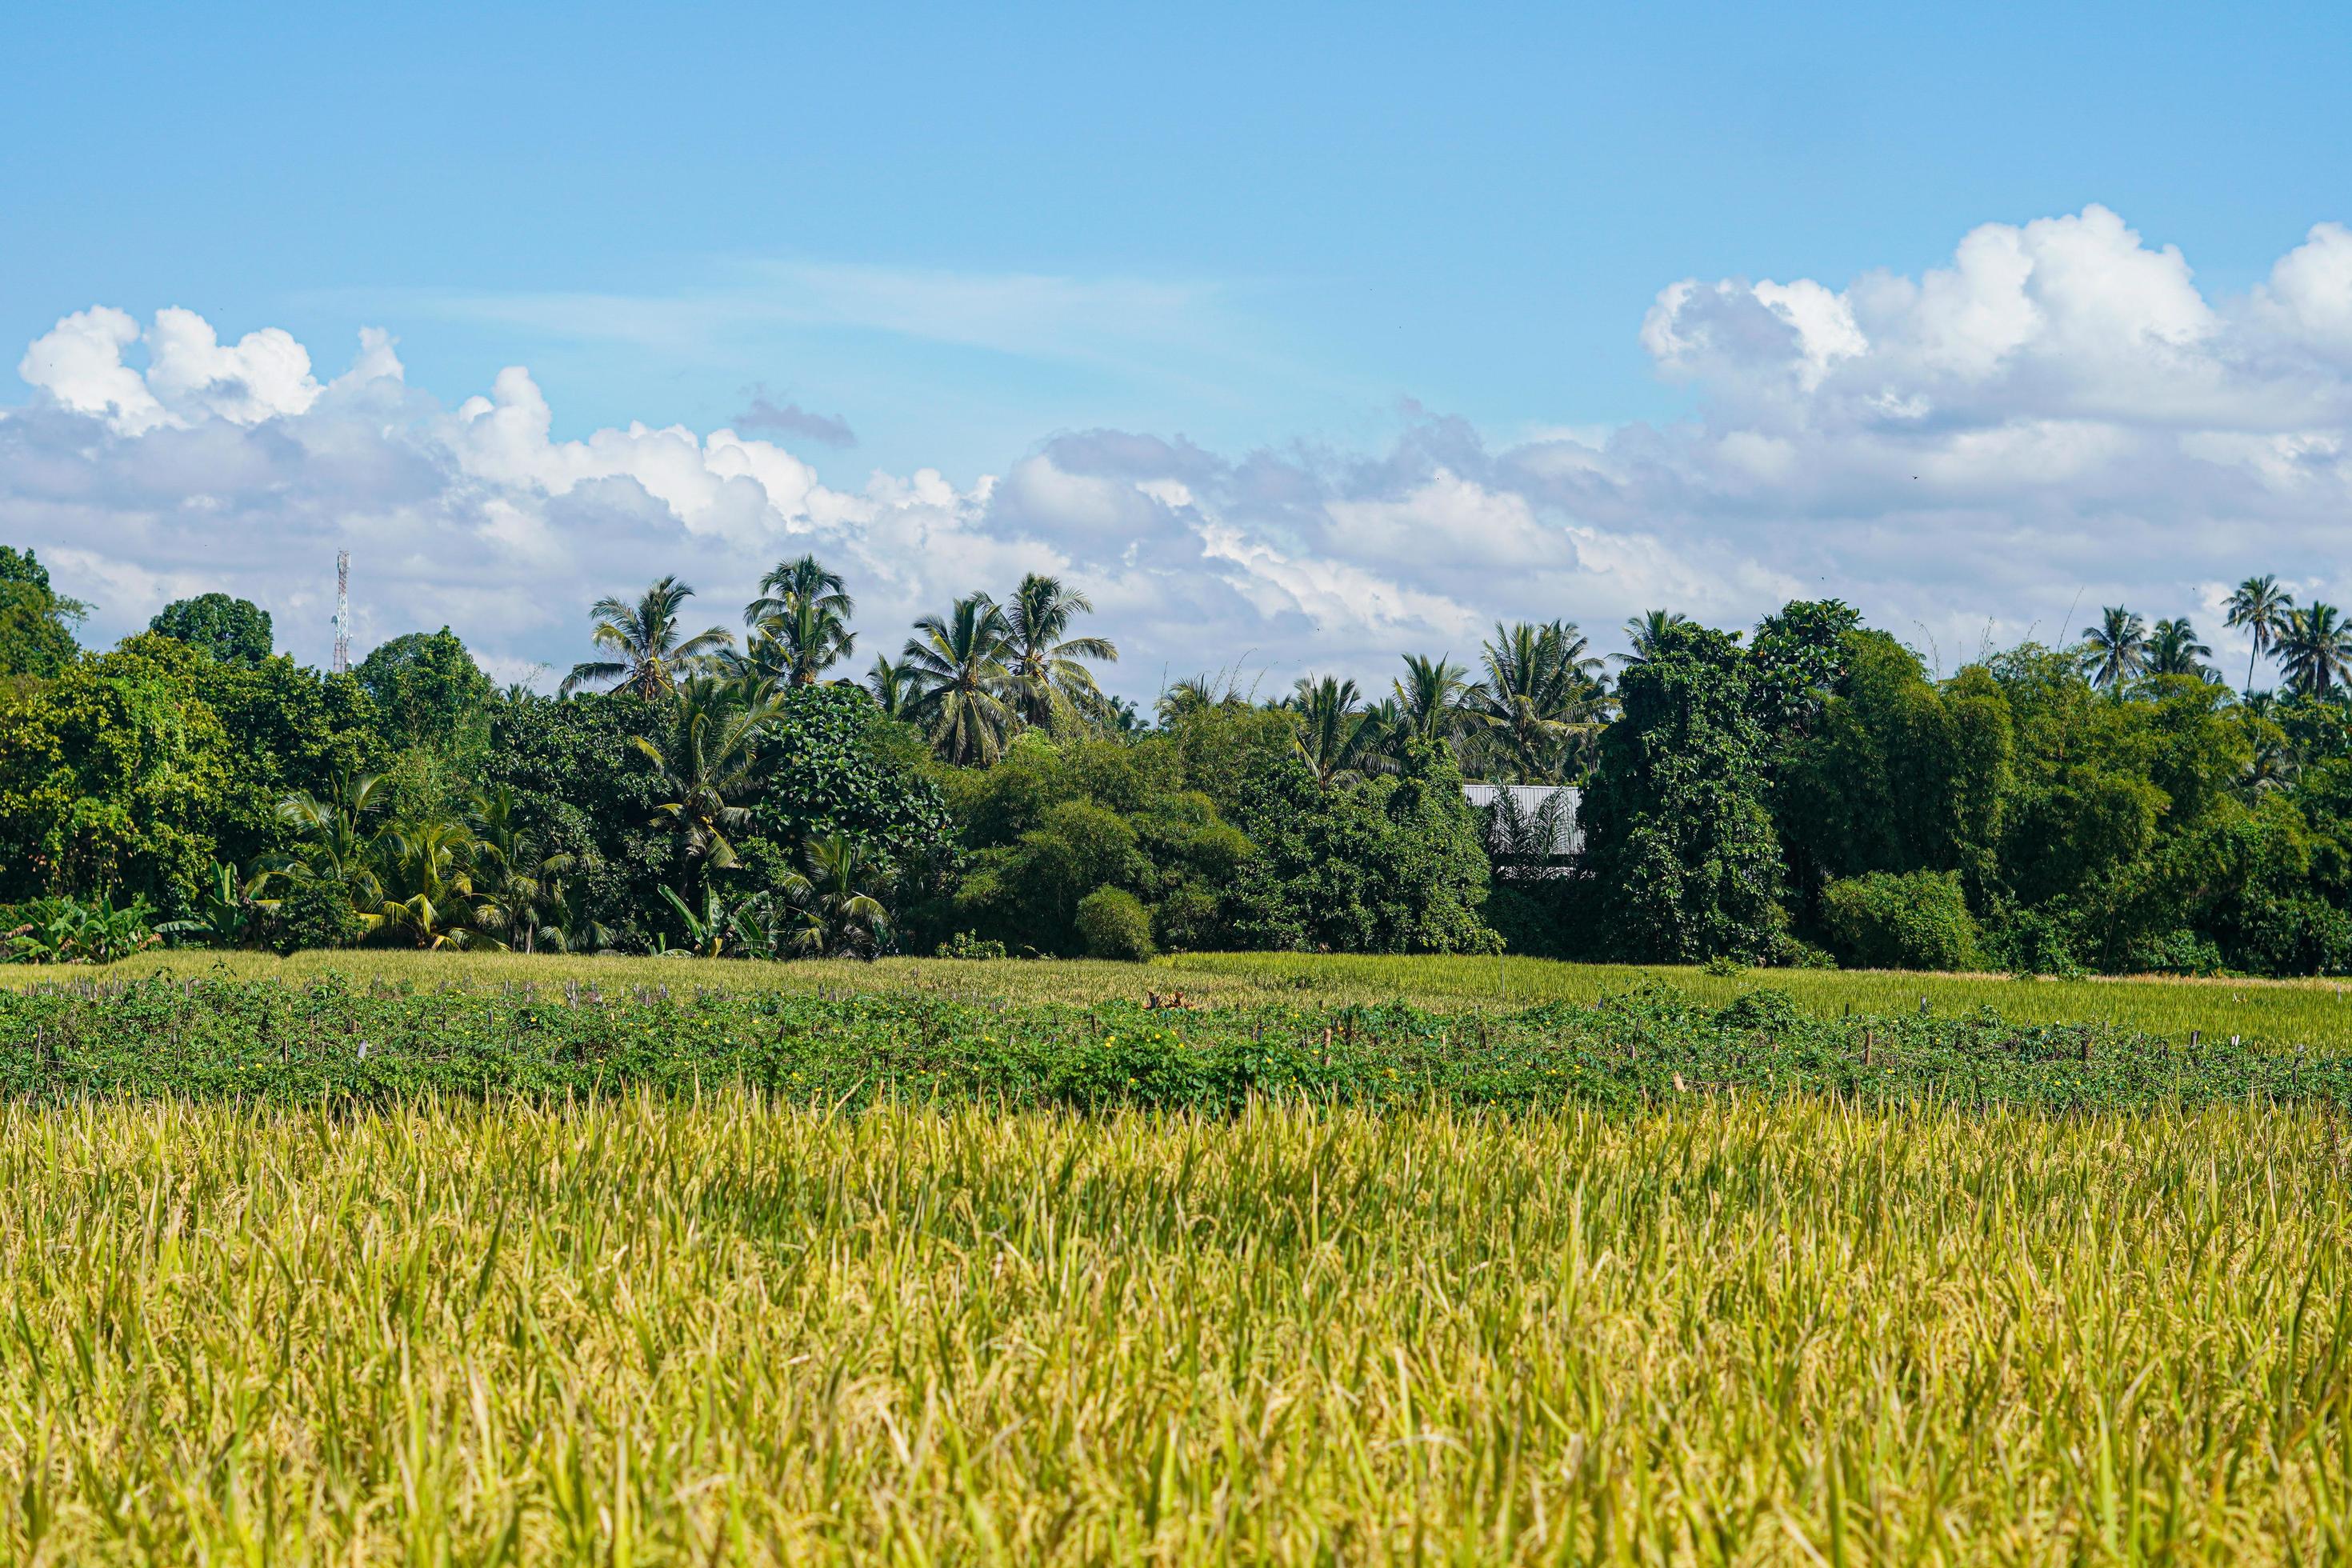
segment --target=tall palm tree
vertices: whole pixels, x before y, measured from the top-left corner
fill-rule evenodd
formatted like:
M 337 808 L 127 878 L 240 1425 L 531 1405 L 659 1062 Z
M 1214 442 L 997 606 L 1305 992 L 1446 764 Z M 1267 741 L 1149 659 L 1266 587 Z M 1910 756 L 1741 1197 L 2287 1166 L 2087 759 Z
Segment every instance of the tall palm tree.
M 1558 621 L 1543 624 L 1496 625 L 1495 637 L 1483 647 L 1484 679 L 1468 690 L 1468 709 L 1486 728 L 1503 773 L 1517 783 L 1553 783 L 1562 778 L 1574 743 L 1594 732 L 1605 689 L 1597 676 L 1601 661 L 1588 655 L 1588 642 L 1573 622 Z
M 1465 668 L 1444 658 L 1432 659 L 1423 655 L 1402 655 L 1407 672 L 1393 683 L 1392 693 L 1398 713 L 1389 737 L 1392 744 L 1407 739 L 1444 742 L 1453 741 L 1462 731 L 1466 718 L 1464 704 L 1468 690 Z
M 267 857 L 260 864 L 274 874 L 341 886 L 355 906 L 366 907 L 375 902 L 374 850 L 381 820 L 391 805 L 392 786 L 385 777 L 344 770 L 337 773 L 325 797 L 300 791 L 281 799 L 277 816 L 299 834 L 303 841 L 292 854 Z
M 375 855 L 379 884 L 370 903 L 356 910 L 362 927 L 370 932 L 397 932 L 425 949 L 500 945 L 478 928 L 472 902 L 477 840 L 465 826 L 448 818 L 398 822 L 385 828 L 378 837 Z
M 2119 693 L 2124 684 L 2145 671 L 2147 648 L 2146 627 L 2142 616 L 2121 606 L 2105 606 L 2100 626 L 2084 629 L 2084 651 L 2094 686 Z
M 1082 593 L 1066 588 L 1057 578 L 1032 573 L 1025 576 L 1003 608 L 1015 706 L 1029 723 L 1052 731 L 1066 730 L 1076 719 L 1098 717 L 1106 707 L 1104 697 L 1084 660 L 1117 661 L 1117 646 L 1103 637 L 1066 636 L 1077 615 L 1093 611 L 1091 603 Z
M 635 738 L 635 747 L 659 769 L 662 789 L 671 797 L 656 807 L 655 824 L 674 826 L 680 833 L 688 861 L 710 869 L 725 869 L 739 864 L 730 837 L 751 822 L 751 809 L 735 803 L 755 784 L 759 741 L 776 712 L 770 700 L 746 694 L 740 687 L 706 678 L 689 681 L 677 689 L 675 724 L 667 751 L 643 736 Z
M 2294 606 L 2294 595 L 2280 588 L 2275 575 L 2265 574 L 2242 580 L 2225 603 L 2225 625 L 2231 628 L 2248 630 L 2252 642 L 2245 690 L 2250 694 L 2255 661 L 2264 653 L 2274 648 Z
M 1370 744 L 1384 723 L 1381 718 L 1360 709 L 1357 683 L 1330 677 L 1302 677 L 1295 685 L 1293 695 L 1285 704 L 1299 715 L 1299 727 L 1294 742 L 1298 753 L 1314 773 L 1319 784 L 1327 788 L 1344 780 L 1360 776 Z
M 486 930 L 505 933 L 506 943 L 527 953 L 535 952 L 543 934 L 558 931 L 564 897 L 562 877 L 578 864 L 574 855 L 550 850 L 522 825 L 520 806 L 510 784 L 501 784 L 473 797 L 469 825 L 476 837 L 473 891 L 477 904 L 477 923 Z
M 2192 676 L 2217 680 L 2219 675 L 2202 661 L 2211 656 L 2212 648 L 2197 640 L 2192 625 L 2186 617 L 2157 621 L 2147 645 L 2145 666 L 2147 674 L 2160 676 Z
M 614 691 L 626 689 L 650 700 L 672 689 L 681 675 L 692 675 L 733 644 L 731 633 L 713 626 L 690 637 L 679 637 L 678 608 L 695 591 L 671 574 L 651 584 L 635 604 L 609 596 L 592 607 L 592 641 L 617 657 L 576 664 L 560 687 L 565 695 L 584 684 L 612 681 Z
M 840 575 L 824 568 L 812 554 L 780 563 L 761 579 L 762 595 L 745 606 L 744 622 L 753 633 L 753 649 L 744 661 L 782 684 L 813 686 L 824 670 L 852 654 L 856 637 L 847 626 L 855 607 Z
M 779 946 L 804 957 L 877 957 L 888 928 L 885 908 L 869 889 L 881 885 L 880 868 L 859 846 L 840 833 L 811 837 L 803 849 L 805 872 L 788 872 L 781 882 L 790 930 L 779 932 Z
M 1155 715 L 1163 728 L 1195 711 L 1215 709 L 1237 710 L 1250 706 L 1250 700 L 1240 688 L 1237 675 L 1230 669 L 1213 675 L 1203 673 L 1173 681 L 1161 692 L 1155 704 Z
M 886 716 L 894 720 L 908 720 L 920 693 L 921 682 L 903 659 L 895 665 L 886 655 L 877 655 L 867 675 L 866 689 Z
M 2277 648 L 2288 687 L 2297 694 L 2325 698 L 2336 688 L 2352 681 L 2352 623 L 2344 623 L 2336 607 L 2316 600 L 2305 609 L 2289 611 L 2285 628 L 2278 635 Z
M 948 616 L 928 616 L 915 623 L 918 636 L 908 639 L 902 651 L 901 667 L 921 683 L 922 689 L 910 712 L 928 731 L 934 749 L 947 761 L 968 765 L 991 765 L 1001 754 L 1008 735 L 1020 723 L 1010 630 L 1003 609 L 984 593 L 954 601 Z
M 1628 666 L 1643 664 L 1658 656 L 1677 632 L 1693 625 L 1688 617 L 1677 612 L 1654 609 L 1625 621 L 1624 629 L 1632 648 L 1628 654 L 1618 656 Z

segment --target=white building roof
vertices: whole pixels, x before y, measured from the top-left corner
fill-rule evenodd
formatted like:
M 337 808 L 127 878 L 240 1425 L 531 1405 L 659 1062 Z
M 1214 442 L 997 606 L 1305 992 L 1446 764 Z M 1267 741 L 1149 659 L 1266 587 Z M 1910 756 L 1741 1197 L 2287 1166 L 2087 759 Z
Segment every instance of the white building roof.
M 1581 834 L 1578 819 L 1581 793 L 1573 786 L 1465 783 L 1463 786 L 1465 795 L 1474 806 L 1491 807 L 1504 795 L 1509 795 L 1521 816 L 1531 816 L 1556 797 L 1564 797 L 1556 824 L 1553 854 L 1559 858 L 1575 855 L 1581 847 Z

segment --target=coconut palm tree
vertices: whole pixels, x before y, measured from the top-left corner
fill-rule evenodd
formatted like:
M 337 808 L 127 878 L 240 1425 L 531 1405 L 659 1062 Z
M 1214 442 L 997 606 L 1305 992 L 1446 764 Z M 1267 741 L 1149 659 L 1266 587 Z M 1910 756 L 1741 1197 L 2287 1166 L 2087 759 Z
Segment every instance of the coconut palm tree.
M 1688 617 L 1677 612 L 1654 609 L 1639 616 L 1629 618 L 1623 625 L 1631 647 L 1630 653 L 1617 657 L 1628 666 L 1643 664 L 1658 656 L 1675 638 L 1675 634 L 1694 624 Z
M 989 765 L 1001 755 L 1007 738 L 1020 721 L 1010 630 L 1003 609 L 984 593 L 954 601 L 948 616 L 923 616 L 902 650 L 901 668 L 920 682 L 922 689 L 909 712 L 928 731 L 935 751 L 947 761 L 966 765 Z
M 670 797 L 656 807 L 655 825 L 670 825 L 679 832 L 688 861 L 710 870 L 730 868 L 739 863 L 730 837 L 751 821 L 751 809 L 736 803 L 754 786 L 759 741 L 776 712 L 770 700 L 746 694 L 742 688 L 704 677 L 679 686 L 676 697 L 676 720 L 667 750 L 640 735 L 634 745 L 658 768 L 662 790 Z
M 1507 626 L 1497 623 L 1495 637 L 1483 647 L 1484 679 L 1469 689 L 1466 705 L 1485 728 L 1500 772 L 1517 783 L 1553 783 L 1561 779 L 1575 742 L 1594 731 L 1604 690 L 1597 676 L 1601 661 L 1587 655 L 1588 642 L 1572 621 L 1536 625 L 1524 622 Z
M 1212 709 L 1237 710 L 1250 706 L 1250 698 L 1240 689 L 1237 673 L 1229 668 L 1213 675 L 1203 673 L 1180 679 L 1169 685 L 1155 701 L 1155 715 L 1163 728 L 1195 711 Z
M 2147 640 L 2144 618 L 2121 606 L 2105 606 L 2100 626 L 2084 629 L 2084 653 L 2094 686 L 2120 694 L 2123 685 L 2147 669 Z
M 2286 626 L 2277 639 L 2278 653 L 2289 689 L 2299 695 L 2326 698 L 2337 687 L 2352 681 L 2352 623 L 2344 623 L 2336 607 L 2315 600 L 2308 608 L 2289 611 Z
M 700 910 L 688 904 L 673 889 L 664 884 L 657 892 L 680 918 L 688 940 L 682 948 L 667 948 L 666 936 L 661 937 L 665 952 L 710 959 L 772 955 L 774 942 L 761 923 L 770 900 L 761 893 L 740 893 L 730 898 L 717 886 L 705 886 Z
M 1389 736 L 1392 743 L 1407 739 L 1449 742 L 1461 734 L 1467 718 L 1464 706 L 1468 690 L 1465 668 L 1444 658 L 1434 659 L 1409 653 L 1402 656 L 1407 673 L 1392 684 L 1392 698 L 1397 709 L 1395 726 Z
M 562 684 L 561 691 L 567 695 L 582 685 L 612 681 L 614 690 L 629 690 L 649 700 L 672 689 L 680 677 L 695 674 L 733 643 L 732 634 L 716 626 L 681 640 L 678 629 L 678 608 L 695 591 L 671 575 L 655 582 L 634 604 L 616 598 L 601 599 L 592 609 L 592 641 L 617 657 L 576 664 Z
M 762 595 L 746 605 L 743 619 L 753 634 L 751 650 L 743 662 L 782 685 L 814 686 L 824 670 L 850 656 L 856 637 L 847 626 L 855 603 L 844 590 L 844 578 L 825 569 L 812 554 L 780 563 L 761 579 Z
M 447 818 L 394 823 L 379 835 L 374 847 L 377 875 L 373 900 L 355 910 L 366 931 L 396 933 L 426 949 L 502 945 L 478 928 L 471 900 L 477 842 L 466 826 Z
M 885 655 L 877 655 L 868 673 L 866 689 L 885 715 L 894 720 L 908 720 L 920 691 L 920 681 L 904 661 L 895 664 Z
M 2197 640 L 2193 627 L 2186 617 L 2158 620 L 2152 630 L 2147 646 L 2146 672 L 2156 676 L 2191 676 L 2209 680 L 2220 679 L 2218 672 L 2202 661 L 2211 656 L 2211 648 Z
M 381 821 L 391 805 L 392 786 L 383 776 L 340 770 L 323 798 L 306 791 L 287 795 L 278 803 L 278 816 L 299 834 L 302 841 L 292 853 L 265 857 L 258 864 L 270 873 L 293 879 L 323 882 L 341 887 L 355 907 L 370 907 L 379 901 L 374 868 L 374 851 Z
M 614 944 L 614 932 L 591 914 L 583 898 L 576 896 L 559 879 L 551 883 L 547 922 L 538 933 L 538 942 L 549 952 L 558 953 L 592 953 L 610 951 Z
M 2274 648 L 2294 606 L 2294 595 L 2281 588 L 2275 576 L 2267 574 L 2244 579 L 2225 602 L 2225 625 L 2231 628 L 2248 630 L 2252 644 L 2245 690 L 2250 694 L 2255 661 L 2264 653 Z
M 1330 677 L 1299 679 L 1285 705 L 1299 715 L 1299 726 L 1293 743 L 1323 788 L 1362 775 L 1372 745 L 1385 723 L 1381 716 L 1360 710 L 1356 682 Z
M 1014 704 L 1028 723 L 1051 731 L 1066 730 L 1078 720 L 1100 717 L 1106 700 L 1084 660 L 1117 661 L 1118 655 L 1114 643 L 1097 637 L 1066 637 L 1077 614 L 1092 612 L 1091 603 L 1082 593 L 1066 588 L 1058 579 L 1033 573 L 1026 575 L 1003 607 Z
M 559 914 L 563 900 L 562 876 L 574 868 L 578 858 L 568 853 L 550 850 L 521 825 L 520 805 L 511 785 L 503 784 L 474 796 L 469 825 L 475 835 L 474 881 L 477 923 L 487 931 L 502 933 L 506 943 L 527 953 L 535 952 L 544 933 L 560 929 Z
M 777 946 L 802 956 L 875 958 L 887 936 L 887 917 L 883 904 L 868 889 L 881 885 L 880 868 L 856 842 L 838 833 L 810 838 L 803 849 L 804 872 L 788 872 L 779 884 L 786 905 Z

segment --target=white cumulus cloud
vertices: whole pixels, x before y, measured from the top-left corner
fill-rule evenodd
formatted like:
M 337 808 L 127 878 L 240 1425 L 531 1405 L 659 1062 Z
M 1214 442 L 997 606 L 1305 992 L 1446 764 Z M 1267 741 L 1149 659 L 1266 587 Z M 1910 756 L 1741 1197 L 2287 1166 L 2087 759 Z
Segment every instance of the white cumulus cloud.
M 726 622 L 776 559 L 813 550 L 852 579 L 866 659 L 897 648 L 912 616 L 1034 570 L 1059 573 L 1090 595 L 1126 654 L 1111 684 L 1144 697 L 1162 678 L 1251 660 L 1279 686 L 1311 669 L 1384 679 L 1401 650 L 1469 658 L 1496 619 L 1570 616 L 1610 647 L 1616 621 L 1658 605 L 1738 625 L 1797 595 L 1841 595 L 1949 667 L 1988 639 L 2069 637 L 2100 603 L 2209 619 L 2216 584 L 2273 571 L 2314 595 L 2352 595 L 2342 558 L 2352 483 L 2352 229 L 2323 222 L 2242 296 L 2208 294 L 2185 257 L 2095 205 L 2074 215 L 1976 227 L 1933 269 L 1832 280 L 1680 279 L 1664 287 L 1638 331 L 1660 374 L 1692 390 L 1692 418 L 1560 429 L 1532 408 L 1513 442 L 1409 405 L 1384 451 L 1281 447 L 1224 454 L 1149 430 L 1068 430 L 1007 455 L 999 475 L 871 474 L 845 485 L 750 428 L 624 426 L 559 439 L 556 410 L 523 366 L 453 405 L 407 384 L 393 339 L 371 329 L 347 371 L 322 384 L 306 345 L 268 327 L 224 342 L 213 323 L 180 309 L 141 321 L 106 305 L 70 314 L 28 345 L 18 369 L 31 396 L 0 416 L 0 534 L 39 550 L 67 592 L 97 603 L 96 633 L 134 630 L 166 598 L 221 587 L 275 612 L 284 645 L 310 658 L 325 648 L 334 551 L 353 552 L 361 641 L 449 623 L 504 671 L 580 658 L 586 604 L 674 571 L 698 586 L 705 617 Z

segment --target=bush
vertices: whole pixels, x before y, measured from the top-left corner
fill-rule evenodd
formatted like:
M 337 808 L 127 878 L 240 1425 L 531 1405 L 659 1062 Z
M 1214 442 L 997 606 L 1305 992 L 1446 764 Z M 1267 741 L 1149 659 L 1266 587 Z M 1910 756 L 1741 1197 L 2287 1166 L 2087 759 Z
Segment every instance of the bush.
M 2218 944 L 2190 930 L 2177 930 L 2137 941 L 2126 950 L 2125 968 L 2129 971 L 2199 975 L 2219 974 L 2225 967 Z
M 362 922 L 352 908 L 348 890 L 335 881 L 305 878 L 278 903 L 267 925 L 268 945 L 282 955 L 302 951 L 347 947 L 357 943 L 362 933 Z
M 1921 872 L 1900 875 L 1880 872 L 1829 883 L 1823 892 L 1823 919 L 1833 952 L 1843 964 L 1869 968 L 1959 970 L 1979 966 L 1977 924 L 1969 914 L 1957 873 Z
M 1004 944 L 999 941 L 979 939 L 973 932 L 963 931 L 937 945 L 936 956 L 941 959 L 979 960 L 997 960 L 1006 958 L 1007 952 Z
M 2069 923 L 2058 913 L 2046 910 L 2030 910 L 2012 912 L 1996 924 L 1989 945 L 1999 965 L 2015 974 L 2074 978 L 2086 973 L 2075 956 L 2074 937 Z
M 1223 931 L 1221 900 L 1215 893 L 1189 881 L 1181 883 L 1164 895 L 1154 909 L 1154 934 L 1160 948 L 1176 951 L 1203 951 L 1214 948 Z
M 1153 955 L 1150 914 L 1132 894 L 1115 887 L 1103 886 L 1078 901 L 1075 923 L 1088 957 L 1141 963 Z
M 1244 788 L 1239 824 L 1258 849 L 1239 865 L 1225 894 L 1233 933 L 1241 945 L 1304 952 L 1494 952 L 1502 940 L 1478 918 L 1489 891 L 1487 858 L 1475 809 L 1463 796 L 1458 767 L 1443 747 L 1414 741 L 1394 774 L 1327 785 L 1297 756 L 1279 760 L 1252 776 Z

